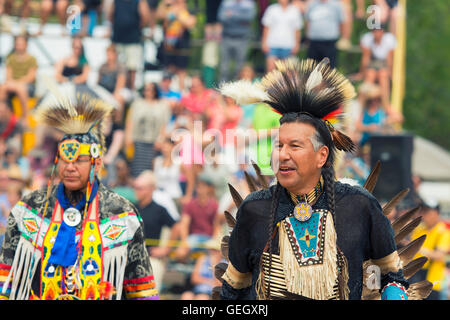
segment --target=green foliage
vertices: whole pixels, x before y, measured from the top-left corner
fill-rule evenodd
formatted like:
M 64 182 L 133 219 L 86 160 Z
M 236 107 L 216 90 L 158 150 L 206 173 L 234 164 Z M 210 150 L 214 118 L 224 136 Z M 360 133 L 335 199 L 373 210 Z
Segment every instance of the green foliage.
M 449 124 L 450 118 L 450 109 L 448 104 L 450 100 L 450 68 L 445 66 L 445 62 L 448 61 L 450 50 L 450 30 L 448 18 L 450 11 L 448 0 L 435 0 L 426 2 L 415 0 L 409 0 L 407 4 L 407 41 L 406 64 L 406 89 L 404 102 L 405 128 L 436 143 L 449 150 L 450 146 L 450 128 Z

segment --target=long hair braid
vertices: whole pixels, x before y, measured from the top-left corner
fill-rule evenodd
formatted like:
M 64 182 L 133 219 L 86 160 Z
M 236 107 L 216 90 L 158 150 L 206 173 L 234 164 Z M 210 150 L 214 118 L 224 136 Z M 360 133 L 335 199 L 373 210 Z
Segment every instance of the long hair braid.
M 335 213 L 335 172 L 333 166 L 329 166 L 327 167 L 323 167 L 322 170 L 322 175 L 324 179 L 324 189 L 326 193 L 327 199 L 328 210 L 332 213 L 334 222 L 336 220 L 334 219 Z
M 277 182 L 271 204 L 270 217 L 269 227 L 268 240 L 268 244 L 269 262 L 269 266 L 268 270 L 269 270 L 268 278 L 270 279 L 270 275 L 272 266 L 272 252 L 273 236 L 275 225 L 274 227 L 275 220 L 275 216 L 278 206 L 278 204 L 281 193 L 282 188 L 279 182 Z M 270 281 L 268 281 L 267 289 L 266 295 L 267 299 L 270 299 Z
M 334 195 L 334 191 L 335 175 L 333 166 L 329 166 L 327 167 L 323 167 L 322 169 L 322 173 L 324 184 L 324 189 L 326 193 L 328 209 L 331 213 L 332 214 L 334 223 L 336 224 L 335 211 L 336 213 L 336 204 Z

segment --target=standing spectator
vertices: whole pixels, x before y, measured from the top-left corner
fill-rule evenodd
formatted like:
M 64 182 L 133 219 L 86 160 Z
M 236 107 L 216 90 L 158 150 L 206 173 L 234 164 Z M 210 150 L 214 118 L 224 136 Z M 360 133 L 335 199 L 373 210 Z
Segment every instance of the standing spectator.
M 125 144 L 127 148 L 134 146 L 134 152 L 133 160 L 131 164 L 131 173 L 132 177 L 137 177 L 143 170 L 152 170 L 153 164 L 153 160 L 156 154 L 154 146 L 158 139 L 163 136 L 167 124 L 170 118 L 170 107 L 166 101 L 160 99 L 159 93 L 156 84 L 152 83 L 147 83 L 144 87 L 143 99 L 138 99 L 133 102 L 128 113 L 125 126 Z
M 146 0 L 115 0 L 110 8 L 109 19 L 112 24 L 112 41 L 116 46 L 119 56 L 120 61 L 124 64 L 128 72 L 127 77 L 128 83 L 127 87 L 133 91 L 135 88 L 136 71 L 143 65 L 143 49 L 141 41 L 142 34 L 141 29 L 148 23 L 149 11 L 148 5 Z
M 126 69 L 124 65 L 118 61 L 118 55 L 114 44 L 112 44 L 106 48 L 106 61 L 100 68 L 98 72 L 98 84 L 112 94 L 118 103 L 118 110 L 115 110 L 115 116 L 114 121 L 121 124 L 123 120 L 125 102 L 129 100 L 131 94 L 126 87 Z
M 21 35 L 14 38 L 14 51 L 6 58 L 6 80 L 3 85 L 0 86 L 0 97 L 4 98 L 9 94 L 16 94 L 19 100 L 22 108 L 21 118 L 20 120 L 24 126 L 27 122 L 28 110 L 28 98 L 34 96 L 35 87 L 36 73 L 38 67 L 36 58 L 27 53 L 27 45 L 28 41 L 26 35 Z
M 291 4 L 289 0 L 278 0 L 277 3 L 270 5 L 265 12 L 262 21 L 263 26 L 262 45 L 262 49 L 266 56 L 266 71 L 269 72 L 276 66 L 274 64 L 277 59 L 285 59 L 291 56 L 295 56 L 299 52 L 301 39 L 301 30 L 303 26 L 303 20 L 300 11 L 296 6 Z
M 137 205 L 137 201 L 135 193 L 133 189 L 133 180 L 130 174 L 130 168 L 129 163 L 126 158 L 119 156 L 115 162 L 115 170 L 116 174 L 115 179 L 109 186 L 113 191 L 122 196 L 131 202 L 135 205 Z
M 69 0 L 42 0 L 41 3 L 40 15 L 41 19 L 40 29 L 39 30 L 38 35 L 41 35 L 43 33 L 43 29 L 49 17 L 53 10 L 55 10 L 57 16 L 60 24 L 63 28 L 62 35 L 66 34 L 65 29 L 67 18 L 67 9 L 69 5 Z
M 218 18 L 222 25 L 222 37 L 220 47 L 220 75 L 221 81 L 229 81 L 235 78 L 237 73 L 242 69 L 246 60 L 251 36 L 252 32 L 251 28 L 251 24 L 256 14 L 256 7 L 254 1 L 250 0 L 224 0 L 219 8 Z M 230 67 L 233 60 L 235 61 L 234 68 L 234 73 L 231 73 Z
M 188 11 L 187 5 L 185 0 L 163 0 L 158 7 L 157 16 L 163 21 L 164 37 L 163 49 L 164 61 L 163 63 L 165 67 L 170 72 L 177 75 L 179 83 L 179 90 L 183 93 L 185 85 L 186 70 L 189 62 L 190 48 L 190 31 L 196 24 L 197 20 L 195 16 Z
M 313 0 L 307 7 L 305 15 L 307 35 L 309 41 L 309 45 L 307 53 L 307 57 L 320 61 L 327 56 L 330 60 L 330 65 L 334 68 L 337 64 L 337 52 L 336 43 L 340 37 L 346 21 L 344 10 L 342 5 L 339 1 L 331 0 Z
M 214 40 L 219 40 L 221 36 L 221 32 L 222 26 L 219 18 L 218 20 L 218 15 L 219 9 L 223 1 L 224 0 L 210 0 L 205 2 L 206 9 L 205 16 L 206 14 L 205 33 L 205 41 Z
M 146 245 L 150 258 L 157 289 L 160 292 L 165 269 L 165 263 L 162 258 L 164 258 L 168 252 L 161 247 L 162 235 L 163 227 L 172 228 L 175 223 L 175 221 L 163 206 L 154 201 L 153 197 L 153 193 L 155 189 L 155 177 L 151 171 L 143 171 L 136 179 L 133 184 L 133 185 L 138 203 L 138 208 L 144 224 L 144 235 L 147 243 Z
M 425 202 L 422 208 L 422 222 L 414 231 L 412 235 L 412 240 L 416 239 L 426 233 L 426 239 L 419 253 L 415 258 L 422 256 L 426 256 L 429 260 L 419 272 L 414 277 L 418 276 L 416 280 L 421 280 L 425 279 L 433 283 L 433 290 L 427 300 L 440 300 L 440 291 L 443 290 L 443 282 L 445 278 L 446 268 L 446 256 L 450 249 L 450 232 L 447 228 L 440 215 L 440 206 L 435 202 L 430 200 Z
M 390 82 L 392 74 L 393 60 L 394 50 L 396 46 L 396 40 L 394 35 L 384 31 L 384 25 L 368 33 L 364 34 L 361 40 L 362 55 L 360 68 L 361 74 L 364 78 L 364 82 L 369 83 L 378 83 L 382 91 L 382 102 L 384 107 L 388 112 L 390 109 Z

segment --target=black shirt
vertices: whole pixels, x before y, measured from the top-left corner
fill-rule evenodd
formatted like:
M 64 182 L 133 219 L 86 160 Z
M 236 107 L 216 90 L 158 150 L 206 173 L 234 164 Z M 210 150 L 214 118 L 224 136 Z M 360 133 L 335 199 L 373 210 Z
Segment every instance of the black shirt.
M 140 43 L 141 37 L 140 17 L 139 10 L 139 4 L 140 0 L 114 0 L 113 26 L 112 41 L 115 43 L 121 43 L 125 44 Z
M 335 190 L 336 212 L 334 218 L 337 237 L 337 245 L 342 251 L 347 259 L 349 276 L 348 285 L 350 292 L 349 299 L 361 299 L 363 274 L 363 262 L 370 259 L 380 259 L 390 254 L 396 250 L 393 231 L 389 221 L 383 214 L 381 207 L 376 199 L 364 188 L 335 182 Z M 242 203 L 237 213 L 237 224 L 233 229 L 229 243 L 229 260 L 238 271 L 242 273 L 252 272 L 253 283 L 251 287 L 238 290 L 234 289 L 224 282 L 221 295 L 223 299 L 256 299 L 255 283 L 259 273 L 259 264 L 262 251 L 267 241 L 269 217 L 274 186 L 270 188 L 252 193 Z M 286 189 L 283 188 L 280 198 L 275 218 L 275 224 L 291 214 L 294 208 L 294 204 L 288 195 Z M 403 277 L 402 270 L 397 274 L 390 273 L 382 276 L 381 285 L 394 281 L 400 282 L 407 287 L 408 283 Z M 312 208 L 316 209 L 327 209 L 327 195 L 324 191 Z M 279 254 L 277 236 L 274 241 L 275 246 L 274 252 Z
M 144 226 L 144 235 L 146 239 L 159 239 L 163 225 L 164 226 L 172 227 L 175 223 L 175 220 L 171 217 L 166 209 L 162 206 L 153 201 L 143 208 L 139 208 L 139 211 L 143 220 Z

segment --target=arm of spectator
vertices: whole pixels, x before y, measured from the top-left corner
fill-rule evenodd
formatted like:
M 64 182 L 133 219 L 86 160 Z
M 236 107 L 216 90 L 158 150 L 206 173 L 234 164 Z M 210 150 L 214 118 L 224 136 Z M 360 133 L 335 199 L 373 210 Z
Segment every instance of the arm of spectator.
M 365 0 L 356 0 L 356 8 L 355 17 L 359 19 L 363 19 L 365 15 Z
M 76 76 L 73 78 L 73 82 L 76 84 L 80 84 L 85 83 L 87 82 L 90 69 L 89 65 L 88 64 L 84 64 L 82 69 L 82 73 L 80 75 Z
M 149 24 L 150 16 L 150 9 L 146 0 L 140 0 L 139 3 L 139 11 L 141 27 L 144 27 L 148 25 Z
M 186 186 L 186 190 L 185 194 L 180 200 L 181 204 L 183 205 L 189 202 L 192 198 L 194 192 L 195 178 L 194 170 L 191 168 L 186 167 L 184 164 L 181 164 L 180 168 L 181 172 L 185 175 L 187 185 Z
M 370 62 L 371 54 L 371 52 L 369 48 L 362 46 L 361 45 L 362 54 L 360 68 L 360 73 L 363 75 L 365 72 Z
M 262 50 L 264 53 L 268 53 L 269 51 L 269 47 L 267 43 L 267 40 L 269 29 L 268 27 L 263 27 L 263 32 L 261 42 Z
M 390 50 L 388 54 L 386 59 L 387 67 L 387 71 L 390 78 L 392 77 L 393 67 L 393 62 L 394 50 Z
M 187 237 L 188 239 L 189 234 L 189 230 L 191 221 L 191 217 L 187 214 L 183 213 L 180 220 L 179 225 L 180 248 L 188 248 Z
M 184 10 L 178 15 L 179 22 L 180 21 L 184 27 L 188 29 L 192 29 L 196 24 L 197 23 L 197 19 L 196 16 L 193 15 L 188 12 L 187 10 L 188 9 Z
M 296 40 L 295 41 L 295 45 L 292 50 L 292 54 L 296 56 L 300 49 L 301 37 L 301 29 L 298 29 L 296 32 L 295 36 Z
M 126 117 L 125 126 L 125 138 L 124 136 L 125 147 L 126 149 L 130 148 L 133 144 L 133 138 L 132 134 L 133 130 L 133 121 L 132 119 L 133 105 L 131 105 L 130 109 Z
M 114 1 L 110 1 L 110 5 L 108 7 L 107 6 L 105 11 L 107 19 L 113 24 L 114 22 Z
M 124 139 L 124 131 L 122 130 L 116 130 L 113 135 L 113 138 L 110 146 L 104 158 L 104 162 L 105 164 L 109 164 L 113 162 L 119 153 L 122 148 Z
M 125 88 L 126 82 L 126 76 L 125 72 L 119 72 L 117 76 L 116 83 L 114 91 L 113 95 L 114 93 L 115 97 L 116 95 L 120 95 L 120 91 L 124 88 Z
M 5 81 L 9 82 L 14 81 L 13 76 L 13 71 L 11 65 L 8 64 L 8 59 L 6 62 L 6 74 Z
M 37 66 L 36 66 L 29 69 L 27 74 L 18 80 L 18 81 L 23 82 L 27 84 L 34 83 L 36 78 L 36 76 Z
M 69 79 L 62 74 L 63 72 L 64 65 L 65 61 L 65 59 L 58 61 L 55 65 L 55 77 L 58 82 L 61 83 L 69 81 Z

